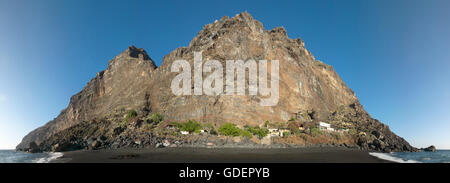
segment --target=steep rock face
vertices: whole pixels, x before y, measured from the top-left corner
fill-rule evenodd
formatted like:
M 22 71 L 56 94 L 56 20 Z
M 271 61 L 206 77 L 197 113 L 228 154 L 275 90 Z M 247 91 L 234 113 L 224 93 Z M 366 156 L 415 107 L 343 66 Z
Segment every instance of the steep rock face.
M 139 49 L 132 46 L 113 59 L 109 61 L 107 69 L 98 73 L 95 78 L 88 82 L 86 86 L 82 91 L 71 97 L 68 107 L 64 110 L 54 119 L 43 126 L 31 132 L 23 138 L 22 142 L 17 147 L 19 150 L 28 148 L 31 142 L 35 142 L 38 144 L 47 138 L 56 133 L 82 122 L 96 118 L 100 118 L 106 115 L 114 114 L 118 111 L 123 111 L 134 108 L 144 108 L 149 105 L 147 104 L 148 92 L 150 76 L 156 68 L 155 64 L 143 49 Z
M 247 13 L 242 13 L 232 18 L 224 17 L 219 21 L 205 26 L 203 30 L 191 41 L 188 47 L 179 48 L 165 57 L 162 64 L 152 82 L 153 87 L 150 92 L 152 97 L 151 108 L 165 115 L 170 120 L 181 120 L 192 119 L 217 123 L 232 122 L 242 126 L 246 124 L 252 125 L 261 124 L 267 120 L 274 121 L 285 121 L 293 117 L 299 112 L 314 109 L 318 119 L 325 119 L 329 112 L 336 109 L 340 105 L 346 105 L 356 102 L 357 98 L 339 77 L 332 67 L 315 60 L 305 47 L 302 39 L 289 39 L 284 28 L 276 28 L 272 30 L 265 30 L 260 22 L 256 21 Z M 246 61 L 250 59 L 259 60 L 279 60 L 279 103 L 272 107 L 260 106 L 261 96 L 241 96 L 237 95 L 201 96 L 174 96 L 170 90 L 170 86 L 172 79 L 177 73 L 170 72 L 170 67 L 173 61 L 180 59 L 188 60 L 193 67 L 194 51 L 203 51 L 203 62 L 210 60 L 216 60 L 221 61 L 225 71 L 225 60 L 241 60 Z M 248 85 L 246 91 L 248 92 Z
M 376 120 L 371 118 L 359 103 L 353 91 L 347 87 L 332 67 L 316 60 L 306 48 L 302 40 L 288 38 L 286 30 L 281 27 L 270 30 L 265 30 L 260 22 L 256 21 L 247 13 L 242 13 L 232 18 L 224 17 L 220 20 L 205 26 L 191 42 L 188 46 L 176 49 L 164 58 L 161 66 L 158 69 L 148 55 L 141 49 L 131 47 L 110 61 L 107 69 L 97 74 L 81 92 L 72 97 L 69 106 L 58 117 L 27 135 L 16 149 L 25 150 L 31 142 L 40 143 L 51 136 L 68 128 L 86 121 L 111 115 L 124 114 L 127 109 L 135 109 L 142 114 L 153 112 L 163 114 L 167 121 L 183 121 L 192 119 L 219 125 L 229 121 L 239 126 L 250 125 L 259 125 L 267 121 L 286 121 L 292 118 L 305 121 L 328 121 L 334 124 L 348 123 L 365 134 L 358 137 L 358 144 L 365 149 L 380 150 L 409 151 L 414 149 L 407 142 L 390 131 L 388 127 Z M 175 96 L 171 90 L 171 82 L 178 73 L 171 72 L 171 67 L 173 62 L 180 59 L 187 60 L 194 67 L 194 51 L 202 51 L 203 61 L 216 60 L 222 62 L 225 74 L 226 60 L 278 60 L 279 64 L 279 100 L 276 106 L 261 106 L 260 102 L 263 96 L 236 95 L 200 96 L 193 95 L 185 96 Z M 203 78 L 207 77 L 209 73 L 204 73 Z M 245 90 L 248 94 L 248 82 Z

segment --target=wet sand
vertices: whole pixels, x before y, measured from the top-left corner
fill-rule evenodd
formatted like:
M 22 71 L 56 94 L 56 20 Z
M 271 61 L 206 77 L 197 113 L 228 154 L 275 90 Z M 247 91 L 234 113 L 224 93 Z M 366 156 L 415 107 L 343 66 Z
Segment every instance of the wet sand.
M 379 159 L 370 155 L 366 151 L 344 148 L 310 147 L 312 148 L 297 148 L 275 149 L 224 148 L 163 148 L 141 149 L 125 149 L 88 151 L 84 150 L 80 151 L 64 152 L 64 156 L 52 162 L 59 163 L 391 163 L 388 161 Z

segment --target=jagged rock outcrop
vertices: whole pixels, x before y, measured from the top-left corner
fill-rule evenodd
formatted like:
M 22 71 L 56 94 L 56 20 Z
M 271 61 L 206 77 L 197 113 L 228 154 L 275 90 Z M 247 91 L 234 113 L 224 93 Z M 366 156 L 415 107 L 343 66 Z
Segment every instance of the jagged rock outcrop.
M 72 97 L 69 106 L 58 117 L 27 135 L 16 148 L 20 150 L 26 150 L 32 142 L 39 144 L 60 132 L 81 123 L 113 115 L 123 115 L 127 109 L 136 109 L 141 114 L 152 112 L 161 113 L 167 121 L 183 121 L 192 119 L 204 122 L 209 122 L 219 125 L 229 121 L 241 126 L 262 124 L 266 121 L 286 121 L 292 118 L 300 118 L 306 121 L 331 121 L 337 125 L 347 123 L 354 126 L 358 131 L 365 133 L 358 136 L 358 144 L 365 149 L 385 151 L 408 151 L 415 150 L 407 142 L 390 131 L 388 127 L 376 120 L 371 118 L 359 103 L 353 91 L 349 89 L 332 67 L 316 60 L 306 48 L 304 42 L 300 39 L 290 39 L 285 29 L 280 27 L 269 30 L 264 30 L 263 25 L 254 19 L 247 13 L 242 13 L 232 18 L 225 17 L 211 24 L 206 25 L 190 43 L 187 47 L 178 48 L 163 58 L 162 65 L 158 69 L 144 50 L 131 47 L 110 61 L 107 69 L 97 74 L 81 92 Z M 261 106 L 260 102 L 263 97 L 258 95 L 254 96 L 225 95 L 211 96 L 202 95 L 176 96 L 171 92 L 171 81 L 178 74 L 171 71 L 171 66 L 174 61 L 180 59 L 187 60 L 193 66 L 194 51 L 202 51 L 203 60 L 218 60 L 225 67 L 225 60 L 279 60 L 279 100 L 276 106 Z M 55 145 L 47 141 L 49 147 Z M 247 82 L 245 91 L 249 91 Z

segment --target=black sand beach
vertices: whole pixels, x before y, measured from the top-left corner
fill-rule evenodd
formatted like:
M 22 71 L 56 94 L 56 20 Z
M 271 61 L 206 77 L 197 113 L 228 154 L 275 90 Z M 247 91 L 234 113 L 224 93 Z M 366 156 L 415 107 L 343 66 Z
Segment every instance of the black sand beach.
M 379 159 L 369 155 L 367 151 L 362 151 L 353 149 L 341 148 L 330 148 L 319 147 L 315 148 L 303 148 L 281 149 L 258 149 L 236 148 L 215 148 L 211 149 L 205 148 L 163 148 L 141 149 L 127 149 L 105 150 L 88 151 L 84 150 L 80 151 L 64 152 L 64 156 L 54 161 L 56 163 L 389 163 L 389 161 Z

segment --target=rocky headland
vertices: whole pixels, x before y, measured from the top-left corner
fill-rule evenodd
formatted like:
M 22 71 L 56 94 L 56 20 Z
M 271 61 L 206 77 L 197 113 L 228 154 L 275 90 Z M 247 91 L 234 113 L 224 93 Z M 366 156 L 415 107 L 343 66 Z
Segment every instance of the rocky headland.
M 83 149 L 105 149 L 171 147 L 228 147 L 273 148 L 337 146 L 384 152 L 399 151 L 418 151 L 406 141 L 392 132 L 388 126 L 373 118 L 366 112 L 353 91 L 344 83 L 332 67 L 314 58 L 300 38 L 290 39 L 282 26 L 266 31 L 262 24 L 247 13 L 241 13 L 232 18 L 226 17 L 205 26 L 187 47 L 178 48 L 164 57 L 162 63 L 158 68 L 144 49 L 131 46 L 108 62 L 107 69 L 98 73 L 86 86 L 83 90 L 71 97 L 69 105 L 56 118 L 25 136 L 16 150 L 33 152 L 48 151 L 67 151 Z M 189 61 L 192 66 L 194 51 L 202 51 L 204 60 L 217 60 L 224 65 L 226 60 L 279 60 L 279 100 L 276 106 L 260 106 L 262 96 L 236 95 L 223 95 L 209 96 L 205 95 L 177 96 L 171 92 L 171 82 L 177 73 L 171 72 L 171 64 L 176 60 L 181 59 Z M 331 126 L 325 130 L 319 125 L 325 123 Z

